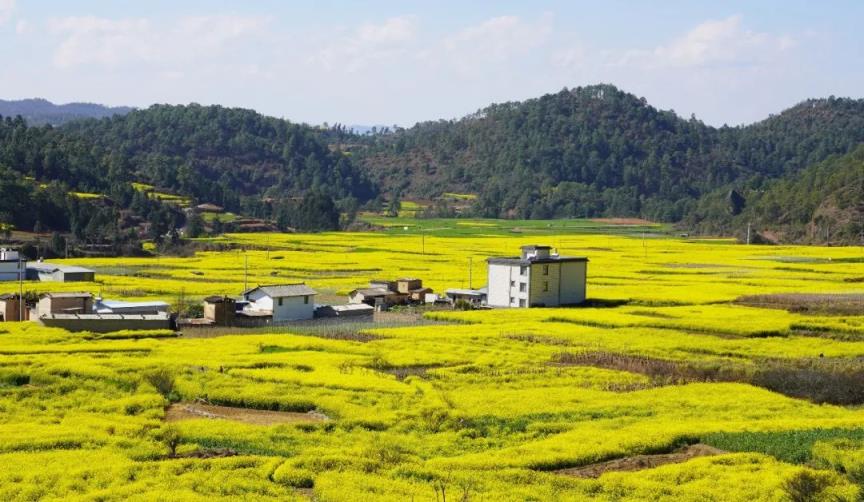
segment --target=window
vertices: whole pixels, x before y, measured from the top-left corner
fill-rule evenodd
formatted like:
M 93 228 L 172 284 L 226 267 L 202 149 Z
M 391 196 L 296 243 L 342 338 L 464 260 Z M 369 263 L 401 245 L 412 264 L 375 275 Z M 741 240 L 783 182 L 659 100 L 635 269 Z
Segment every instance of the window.
M 544 292 L 548 292 L 549 290 L 548 285 L 548 281 L 544 281 L 543 284 L 543 290 Z
M 524 299 L 520 299 L 519 302 L 519 307 L 526 307 L 526 300 Z
M 515 304 L 515 298 L 511 296 L 510 299 L 510 303 L 511 305 Z
M 522 275 L 524 276 L 528 274 L 528 266 L 521 266 L 520 269 L 520 275 Z
M 283 298 L 281 297 L 279 298 L 278 299 L 278 304 L 279 306 L 283 306 Z
M 510 283 L 510 287 L 512 287 L 510 288 L 515 287 L 515 281 L 511 280 Z
M 527 290 L 527 284 L 525 283 L 520 283 L 519 287 L 519 291 L 523 293 L 525 293 Z
M 308 304 L 309 302 L 309 296 L 307 295 L 305 296 L 304 297 L 304 304 Z
M 543 274 L 544 276 L 549 275 L 549 266 L 548 264 L 544 264 L 543 267 Z

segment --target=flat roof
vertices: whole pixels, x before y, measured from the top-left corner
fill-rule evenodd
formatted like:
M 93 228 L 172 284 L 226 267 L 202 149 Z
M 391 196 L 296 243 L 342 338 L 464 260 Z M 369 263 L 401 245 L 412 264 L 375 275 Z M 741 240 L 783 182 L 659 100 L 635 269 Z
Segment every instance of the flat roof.
M 447 295 L 453 295 L 476 296 L 482 296 L 487 294 L 487 292 L 482 290 L 466 289 L 449 289 L 445 291 Z
M 44 262 L 27 262 L 27 268 L 39 271 L 48 272 L 60 271 L 66 273 L 95 273 L 93 270 L 78 266 L 70 265 L 62 265 Z
M 541 264 L 569 262 L 587 262 L 590 260 L 586 257 L 552 256 L 546 258 L 541 258 L 523 259 L 519 257 L 492 257 L 487 259 L 488 264 L 493 264 L 514 265 L 525 266 L 533 264 Z
M 161 301 L 135 302 L 131 302 L 112 300 L 103 300 L 98 303 L 100 305 L 111 308 L 125 308 L 148 307 L 169 307 L 168 303 Z
M 48 292 L 43 295 L 44 297 L 57 298 L 90 298 L 93 296 L 91 293 L 79 292 Z

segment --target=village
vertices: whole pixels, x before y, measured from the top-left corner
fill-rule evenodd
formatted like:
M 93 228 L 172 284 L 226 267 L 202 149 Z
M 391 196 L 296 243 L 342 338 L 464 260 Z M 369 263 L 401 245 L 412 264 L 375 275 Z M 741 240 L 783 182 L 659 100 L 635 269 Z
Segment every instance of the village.
M 202 317 L 178 318 L 166 301 L 132 302 L 106 299 L 88 292 L 47 292 L 37 295 L 24 295 L 23 281 L 56 282 L 96 282 L 96 272 L 82 267 L 47 263 L 42 261 L 28 262 L 16 250 L 0 249 L 0 282 L 18 282 L 18 291 L 0 294 L 0 321 L 33 321 L 45 326 L 62 328 L 71 331 L 102 333 L 124 330 L 178 330 L 217 327 L 252 328 L 266 326 L 286 326 L 315 322 L 375 322 L 375 313 L 403 307 L 471 310 L 478 309 L 576 306 L 585 303 L 588 258 L 562 256 L 545 244 L 521 246 L 521 255 L 510 257 L 491 257 L 487 259 L 487 285 L 480 288 L 450 288 L 439 294 L 423 284 L 423 278 L 374 279 L 349 292 L 344 304 L 316 304 L 317 291 L 304 283 L 256 285 L 232 296 L 231 292 L 204 298 L 202 302 Z

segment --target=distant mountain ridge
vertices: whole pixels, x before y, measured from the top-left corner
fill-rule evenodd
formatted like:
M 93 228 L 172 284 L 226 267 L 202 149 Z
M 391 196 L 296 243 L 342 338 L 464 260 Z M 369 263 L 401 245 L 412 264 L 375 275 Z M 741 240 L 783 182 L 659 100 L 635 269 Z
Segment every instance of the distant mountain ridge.
M 43 98 L 33 98 L 20 100 L 0 100 L 0 116 L 14 117 L 20 115 L 32 126 L 39 126 L 48 124 L 56 126 L 75 120 L 89 118 L 104 118 L 116 115 L 125 115 L 136 108 L 126 106 L 110 107 L 98 104 L 78 102 L 63 104 L 55 104 Z

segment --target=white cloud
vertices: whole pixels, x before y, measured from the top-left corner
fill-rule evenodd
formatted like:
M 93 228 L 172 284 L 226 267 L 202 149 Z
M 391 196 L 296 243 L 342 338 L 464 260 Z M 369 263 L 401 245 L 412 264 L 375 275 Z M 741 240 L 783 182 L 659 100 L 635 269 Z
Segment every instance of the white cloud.
M 504 62 L 514 57 L 523 55 L 544 44 L 552 33 L 551 16 L 545 15 L 535 22 L 527 22 L 516 16 L 502 16 L 489 19 L 477 25 L 468 27 L 446 38 L 443 43 L 448 56 L 465 68 L 469 68 L 477 64 L 496 63 Z
M 0 25 L 2 25 L 11 18 L 13 11 L 15 10 L 16 0 L 0 0 Z
M 328 71 L 342 70 L 348 73 L 353 73 L 367 68 L 375 63 L 396 59 L 409 53 L 409 48 L 417 38 L 419 26 L 416 16 L 408 15 L 389 18 L 378 24 L 370 23 L 363 24 L 345 36 L 339 37 L 335 43 L 329 43 L 314 51 L 308 61 L 321 66 Z
M 21 35 L 31 32 L 31 25 L 28 21 L 21 19 L 16 24 L 16 34 Z
M 771 61 L 777 54 L 792 48 L 797 44 L 790 36 L 778 36 L 767 33 L 754 32 L 743 27 L 740 16 L 732 16 L 721 20 L 712 20 L 701 23 L 682 36 L 664 45 L 659 46 L 650 51 L 631 51 L 625 55 L 621 63 L 626 64 L 637 64 L 650 67 L 694 68 L 699 67 L 749 66 Z
M 201 59 L 218 60 L 219 51 L 240 37 L 258 33 L 267 23 L 266 18 L 215 15 L 183 18 L 168 26 L 157 25 L 144 18 L 111 19 L 88 16 L 53 19 L 49 22 L 49 30 L 62 38 L 54 54 L 54 65 L 62 69 L 87 64 L 111 66 L 146 63 L 175 64 Z

